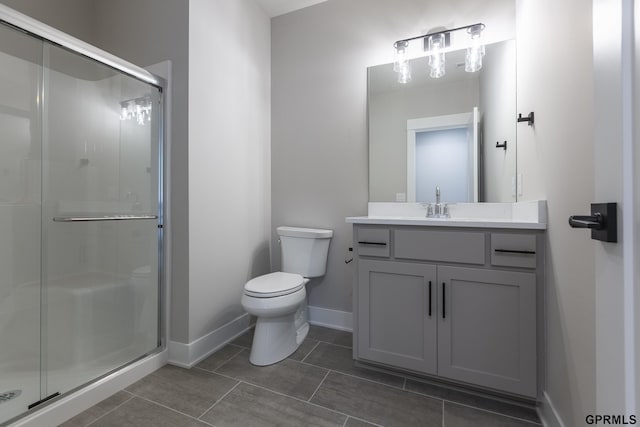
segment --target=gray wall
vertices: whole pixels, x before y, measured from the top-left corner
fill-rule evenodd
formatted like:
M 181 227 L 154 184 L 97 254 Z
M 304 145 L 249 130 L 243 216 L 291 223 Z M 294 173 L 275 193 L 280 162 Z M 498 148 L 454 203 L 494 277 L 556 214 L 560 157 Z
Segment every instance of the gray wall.
M 171 205 L 172 261 L 171 325 L 170 336 L 171 341 L 188 342 L 189 257 L 188 224 L 189 205 L 188 192 L 188 146 L 189 140 L 188 119 L 189 101 L 188 90 L 189 66 L 188 47 L 189 5 L 188 0 L 175 0 L 160 3 L 153 0 L 94 0 L 96 16 L 95 25 L 96 40 L 95 44 L 99 47 L 138 65 L 143 67 L 167 60 L 172 61 L 172 96 L 171 139 L 172 143 L 171 158 Z
M 189 343 L 222 326 L 245 313 L 240 303 L 244 284 L 251 278 L 269 272 L 269 249 L 271 198 L 270 187 L 270 19 L 254 0 L 213 1 L 207 0 L 190 0 L 189 23 L 189 196 L 189 326 Z
M 58 0 L 54 1 L 40 0 L 2 0 L 1 3 L 31 17 L 89 43 L 94 44 L 96 35 L 95 28 L 96 19 L 95 10 L 95 2 L 84 0 Z
M 546 261 L 546 311 L 547 353 L 546 394 L 566 426 L 583 425 L 587 414 L 596 412 L 596 366 L 594 254 L 595 243 L 590 240 L 589 234 L 568 228 L 567 219 L 570 215 L 587 210 L 594 191 L 593 152 L 593 72 L 591 3 L 580 0 L 555 1 L 551 0 L 531 1 L 519 0 L 517 5 L 518 111 L 525 114 L 535 111 L 535 126 L 518 125 L 518 169 L 524 176 L 524 200 L 548 199 L 548 223 Z M 557 43 L 570 38 L 568 45 Z M 546 31 L 539 31 L 542 21 Z M 609 347 L 609 351 L 623 351 Z
M 310 305 L 351 312 L 352 264 L 344 264 L 351 241 L 351 226 L 345 223 L 345 216 L 366 215 L 368 196 L 368 157 L 366 111 L 366 67 L 393 61 L 393 41 L 424 33 L 431 28 L 445 26 L 450 28 L 480 21 L 487 25 L 486 36 L 487 40 L 514 37 L 515 4 L 513 0 L 474 1 L 470 0 L 397 0 L 330 0 L 320 4 L 272 19 L 272 149 L 271 158 L 272 182 L 272 269 L 279 270 L 281 262 L 274 228 L 280 225 L 332 228 L 334 232 L 329 254 L 327 275 L 308 284 Z

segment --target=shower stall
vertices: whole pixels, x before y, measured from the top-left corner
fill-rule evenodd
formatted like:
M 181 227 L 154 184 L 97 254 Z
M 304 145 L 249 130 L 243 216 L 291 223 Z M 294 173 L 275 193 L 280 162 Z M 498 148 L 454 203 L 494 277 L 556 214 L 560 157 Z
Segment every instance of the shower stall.
M 161 349 L 162 208 L 162 82 L 139 68 L 124 69 L 116 58 L 104 53 L 104 63 L 81 49 L 59 40 L 71 40 L 41 24 L 42 32 L 20 26 L 24 17 L 2 6 L 0 16 L 0 424 L 10 421 Z

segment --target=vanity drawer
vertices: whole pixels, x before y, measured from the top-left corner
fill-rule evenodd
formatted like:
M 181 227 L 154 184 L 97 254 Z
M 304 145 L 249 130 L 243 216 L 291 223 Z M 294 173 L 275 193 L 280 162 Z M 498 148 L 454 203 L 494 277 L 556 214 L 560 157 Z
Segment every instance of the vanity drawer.
M 389 238 L 390 233 L 389 229 L 383 228 L 367 228 L 359 227 L 357 230 L 357 237 L 356 241 L 357 247 L 357 252 L 359 256 L 365 256 L 388 257 L 390 256 L 390 250 L 389 246 L 390 236 Z
M 524 234 L 512 234 L 492 233 L 491 238 L 491 265 L 502 266 L 529 268 L 535 269 L 537 260 L 536 247 L 536 236 Z
M 394 235 L 395 258 L 431 261 L 438 261 L 485 265 L 485 233 L 475 232 L 427 231 L 418 231 L 414 230 L 395 230 Z

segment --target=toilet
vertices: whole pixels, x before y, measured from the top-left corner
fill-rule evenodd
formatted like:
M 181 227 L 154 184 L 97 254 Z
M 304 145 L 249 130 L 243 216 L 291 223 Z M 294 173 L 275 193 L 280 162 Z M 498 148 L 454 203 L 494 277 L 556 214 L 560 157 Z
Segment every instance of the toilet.
M 306 312 L 306 285 L 311 278 L 325 275 L 329 243 L 333 234 L 332 230 L 290 227 L 282 226 L 277 228 L 277 232 L 281 246 L 282 262 L 282 271 L 263 275 L 250 280 L 245 284 L 241 304 L 248 313 L 257 317 L 253 341 L 249 360 L 253 365 L 263 366 L 276 363 L 284 359 L 294 352 L 304 340 L 309 330 Z

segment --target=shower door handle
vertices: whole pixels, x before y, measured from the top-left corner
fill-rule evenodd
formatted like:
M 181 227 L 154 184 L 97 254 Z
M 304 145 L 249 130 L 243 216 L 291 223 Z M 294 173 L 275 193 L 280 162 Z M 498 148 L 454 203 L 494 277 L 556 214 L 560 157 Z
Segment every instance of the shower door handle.
M 105 221 L 111 221 L 134 220 L 153 220 L 158 219 L 158 215 L 111 215 L 113 216 L 73 217 L 54 217 L 53 220 L 55 222 L 82 222 Z

